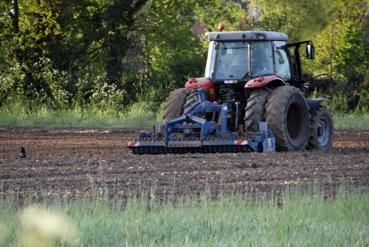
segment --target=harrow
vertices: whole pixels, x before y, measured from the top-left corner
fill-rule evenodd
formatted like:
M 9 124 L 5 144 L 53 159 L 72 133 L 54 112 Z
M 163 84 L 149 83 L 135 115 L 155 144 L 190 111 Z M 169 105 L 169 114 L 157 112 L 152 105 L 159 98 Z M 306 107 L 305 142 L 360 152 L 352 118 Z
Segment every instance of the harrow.
M 154 125 L 153 131 L 148 133 L 142 132 L 137 140 L 129 142 L 127 146 L 135 154 L 154 154 L 177 153 L 215 153 L 256 151 L 257 152 L 271 152 L 275 151 L 275 137 L 266 122 L 259 122 L 259 131 L 256 132 L 230 131 L 227 117 L 230 109 L 226 103 L 222 104 L 211 102 L 205 99 L 205 90 L 200 88 L 197 92 L 198 103 L 197 101 L 179 117 L 171 120 L 162 125 Z

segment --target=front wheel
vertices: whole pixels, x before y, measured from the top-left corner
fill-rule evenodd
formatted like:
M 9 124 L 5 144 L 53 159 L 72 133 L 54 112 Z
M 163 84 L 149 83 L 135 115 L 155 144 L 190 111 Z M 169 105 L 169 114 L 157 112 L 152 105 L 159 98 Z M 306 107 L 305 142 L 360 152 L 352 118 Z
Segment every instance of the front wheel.
M 326 151 L 332 148 L 333 126 L 333 121 L 331 115 L 326 107 L 320 107 L 313 111 L 310 119 L 309 130 L 309 139 L 307 148 L 310 149 L 321 150 Z

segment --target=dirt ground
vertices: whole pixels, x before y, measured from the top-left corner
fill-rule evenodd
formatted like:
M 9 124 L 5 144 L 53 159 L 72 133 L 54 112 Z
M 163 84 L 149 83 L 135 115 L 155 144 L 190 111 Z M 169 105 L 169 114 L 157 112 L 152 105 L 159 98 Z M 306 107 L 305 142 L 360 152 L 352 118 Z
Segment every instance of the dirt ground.
M 202 191 L 207 187 L 213 191 L 230 190 L 261 192 L 276 190 L 292 185 L 301 185 L 318 184 L 325 188 L 335 187 L 340 184 L 344 184 L 369 190 L 369 132 L 335 131 L 333 150 L 327 153 L 310 151 L 301 152 L 264 154 L 260 153 L 226 154 L 146 155 L 139 156 L 133 155 L 125 146 L 128 141 L 136 137 L 140 130 L 128 129 L 93 129 L 89 130 L 81 129 L 0 129 L 0 198 L 10 197 L 19 198 L 50 198 L 62 195 L 74 198 L 89 196 L 93 188 L 108 188 L 111 195 L 126 198 L 132 194 L 144 192 L 162 197 L 174 196 Z M 20 160 L 19 153 L 21 145 L 25 148 L 27 157 Z

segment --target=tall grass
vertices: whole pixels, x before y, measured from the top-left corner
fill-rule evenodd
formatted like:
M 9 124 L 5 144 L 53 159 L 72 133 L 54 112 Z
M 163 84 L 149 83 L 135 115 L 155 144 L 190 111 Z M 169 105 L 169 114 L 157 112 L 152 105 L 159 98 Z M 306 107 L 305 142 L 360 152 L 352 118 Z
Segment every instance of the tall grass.
M 357 112 L 344 113 L 342 112 L 335 112 L 333 115 L 335 129 L 344 130 L 369 130 L 369 113 Z
M 326 98 L 329 100 L 323 104 L 328 107 L 333 114 L 334 124 L 335 129 L 344 130 L 369 130 L 369 108 L 368 102 L 364 103 L 365 97 L 363 99 L 356 107 L 357 108 L 349 110 L 349 98 L 342 92 L 338 92 L 333 95 L 328 95 L 322 94 L 317 91 L 313 91 L 310 98 Z
M 52 128 L 66 128 L 70 127 L 91 128 L 137 128 L 150 127 L 156 122 L 160 121 L 158 112 L 150 110 L 145 102 L 141 102 L 132 105 L 123 111 L 117 111 L 109 109 L 101 109 L 92 106 L 87 108 L 75 107 L 71 109 L 61 110 L 53 110 L 44 106 L 34 108 L 30 110 L 19 104 L 9 105 L 0 109 L 0 127 L 29 127 Z M 160 108 L 156 111 L 160 112 Z
M 11 105 L 3 106 L 0 110 L 0 127 L 6 128 L 19 127 L 61 128 L 75 127 L 86 128 L 141 128 L 150 127 L 155 123 L 162 123 L 162 108 L 152 109 L 147 102 L 140 102 L 132 105 L 122 111 L 118 111 L 110 109 L 103 109 L 92 106 L 84 108 L 80 107 L 75 107 L 71 109 L 57 110 L 53 110 L 45 106 L 35 107 L 31 111 L 18 102 Z M 364 112 L 360 111 L 345 113 L 337 111 L 333 113 L 334 123 L 335 128 L 341 130 L 369 130 L 369 112 Z
M 200 198 L 186 197 L 178 200 L 175 204 L 169 201 L 160 203 L 156 200 L 141 198 L 132 198 L 123 206 L 119 201 L 109 205 L 108 200 L 100 200 L 96 197 L 90 199 L 71 202 L 63 201 L 57 201 L 48 206 L 42 205 L 27 207 L 18 210 L 8 201 L 0 201 L 0 245 L 13 246 L 28 237 L 36 235 L 34 243 L 38 246 L 44 242 L 62 245 L 99 246 L 369 246 L 369 192 L 348 192 L 341 189 L 334 198 L 324 199 L 324 193 L 317 191 L 302 194 L 295 189 L 287 192 L 280 198 L 250 200 L 241 195 L 222 195 L 217 199 L 204 193 Z M 59 223 L 71 231 L 54 232 L 47 229 L 57 227 Z M 45 230 L 42 226 L 46 224 L 50 226 Z M 50 221 L 42 220 L 46 218 Z

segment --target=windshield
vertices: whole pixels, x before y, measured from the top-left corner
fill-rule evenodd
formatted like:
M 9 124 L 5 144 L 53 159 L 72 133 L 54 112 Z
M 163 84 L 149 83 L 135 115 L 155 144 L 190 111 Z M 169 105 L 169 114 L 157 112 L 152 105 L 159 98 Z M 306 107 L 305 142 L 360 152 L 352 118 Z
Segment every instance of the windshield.
M 242 80 L 247 79 L 248 76 L 256 77 L 262 75 L 273 74 L 274 70 L 273 63 L 273 56 L 272 41 L 260 41 L 246 42 L 242 41 L 228 42 L 216 42 L 212 41 L 209 46 L 208 57 L 205 72 L 205 77 L 214 79 L 215 80 Z M 252 61 L 248 61 L 250 57 Z M 249 52 L 251 53 L 249 57 Z
M 215 64 L 214 69 L 215 69 L 215 73 L 214 77 L 217 79 L 231 79 L 238 80 L 243 79 L 247 76 L 248 72 L 248 44 L 245 42 L 225 42 L 223 43 L 219 43 L 217 53 L 215 60 Z

